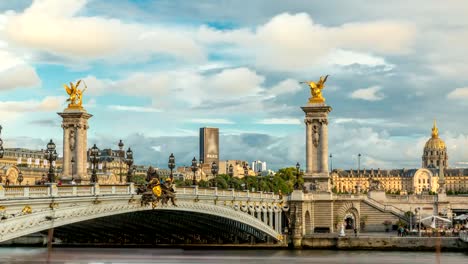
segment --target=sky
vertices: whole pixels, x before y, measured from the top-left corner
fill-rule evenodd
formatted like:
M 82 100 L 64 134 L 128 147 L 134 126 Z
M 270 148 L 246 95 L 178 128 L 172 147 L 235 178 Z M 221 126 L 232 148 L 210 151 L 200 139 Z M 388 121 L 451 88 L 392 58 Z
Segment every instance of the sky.
M 361 153 L 361 168 L 420 168 L 424 144 L 430 136 L 433 120 L 437 119 L 440 136 L 447 143 L 450 167 L 468 167 L 468 2 L 462 0 L 366 1 L 362 0 L 334 1 L 293 0 L 287 1 L 253 0 L 194 1 L 172 0 L 146 1 L 41 0 L 31 1 L 0 1 L 0 117 L 4 147 L 44 148 L 48 140 L 54 139 L 61 154 L 62 142 L 61 120 L 57 113 L 66 108 L 66 93 L 62 84 L 83 79 L 88 87 L 83 97 L 85 109 L 94 116 L 89 120 L 88 143 L 103 148 L 116 148 L 120 138 L 133 149 L 136 163 L 166 167 L 169 154 L 174 153 L 177 165 L 188 165 L 194 156 L 198 157 L 198 135 L 200 127 L 218 127 L 220 131 L 220 159 L 265 160 L 270 170 L 305 162 L 305 135 L 304 114 L 299 107 L 306 104 L 310 93 L 308 87 L 298 83 L 305 80 L 317 80 L 322 75 L 330 74 L 322 94 L 333 110 L 329 115 L 329 152 L 333 154 L 333 168 L 357 169 L 357 154 Z

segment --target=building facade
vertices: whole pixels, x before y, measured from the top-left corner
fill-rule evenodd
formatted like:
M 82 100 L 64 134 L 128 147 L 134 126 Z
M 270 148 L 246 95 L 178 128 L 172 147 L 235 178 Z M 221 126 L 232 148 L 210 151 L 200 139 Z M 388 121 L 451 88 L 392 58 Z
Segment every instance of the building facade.
M 418 169 L 410 169 L 382 170 L 378 169 L 364 170 L 332 170 L 331 176 L 333 191 L 339 193 L 353 193 L 366 192 L 372 189 L 380 189 L 389 193 L 404 194 L 437 193 L 442 183 L 447 193 L 468 193 L 468 169 L 454 169 L 448 168 L 448 155 L 445 142 L 439 136 L 438 130 L 435 121 L 432 130 L 431 137 L 427 141 L 423 150 L 422 161 L 422 168 Z
M 253 161 L 252 164 L 251 169 L 255 172 L 262 172 L 267 170 L 267 166 L 266 162 L 263 162 L 259 160 L 255 160 L 257 161 Z

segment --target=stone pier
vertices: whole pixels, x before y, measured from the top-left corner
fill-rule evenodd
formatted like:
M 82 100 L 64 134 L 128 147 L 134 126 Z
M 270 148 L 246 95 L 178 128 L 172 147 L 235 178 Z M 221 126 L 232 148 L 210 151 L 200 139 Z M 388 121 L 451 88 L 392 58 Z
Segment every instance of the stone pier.
M 328 166 L 328 114 L 332 109 L 331 107 L 326 105 L 323 103 L 310 103 L 307 105 L 300 108 L 305 112 L 306 136 L 306 171 L 304 177 L 306 190 L 315 191 L 329 192 L 330 188 Z
M 87 129 L 89 128 L 88 119 L 92 117 L 92 115 L 86 112 L 86 110 L 80 107 L 69 107 L 59 114 L 63 119 L 62 123 L 63 133 L 63 166 L 61 179 L 66 182 L 71 181 L 72 177 L 78 182 L 84 181 L 88 181 L 87 168 Z M 74 159 L 74 163 L 71 162 L 72 158 Z

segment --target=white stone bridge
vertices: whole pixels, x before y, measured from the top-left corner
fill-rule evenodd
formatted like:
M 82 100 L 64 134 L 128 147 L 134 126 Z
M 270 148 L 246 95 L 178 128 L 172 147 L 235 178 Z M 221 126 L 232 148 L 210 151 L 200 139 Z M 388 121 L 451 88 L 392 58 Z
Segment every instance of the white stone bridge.
M 282 217 L 283 207 L 287 209 L 280 197 L 272 193 L 248 192 L 240 192 L 232 190 L 203 189 L 195 187 L 176 188 L 176 206 L 159 204 L 153 209 L 152 205 L 142 206 L 140 202 L 142 196 L 136 195 L 133 184 L 125 185 L 69 185 L 59 186 L 52 184 L 45 186 L 0 186 L 0 242 L 51 229 L 55 230 L 55 235 L 65 238 L 71 235 L 83 243 L 100 241 L 102 234 L 110 235 L 109 241 L 125 243 L 130 238 L 132 242 L 160 236 L 152 240 L 154 244 L 163 241 L 163 235 L 168 243 L 203 243 L 220 239 L 234 243 L 238 241 L 274 241 L 282 243 L 283 239 L 281 233 L 283 224 Z M 140 234 L 138 239 L 135 227 L 138 223 L 139 231 L 151 229 L 150 234 Z

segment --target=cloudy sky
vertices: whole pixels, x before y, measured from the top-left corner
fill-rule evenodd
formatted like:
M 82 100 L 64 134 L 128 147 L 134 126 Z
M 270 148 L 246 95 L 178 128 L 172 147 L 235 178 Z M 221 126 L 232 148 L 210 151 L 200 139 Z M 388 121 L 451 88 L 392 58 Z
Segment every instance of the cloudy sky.
M 198 128 L 205 126 L 220 127 L 220 159 L 265 160 L 273 169 L 305 162 L 303 111 L 299 107 L 308 101 L 308 87 L 299 85 L 298 81 L 318 79 L 320 75 L 330 74 L 323 94 L 333 109 L 329 117 L 330 151 L 333 155 L 333 168 L 357 168 L 357 153 L 362 153 L 362 168 L 412 168 L 420 166 L 423 145 L 429 137 L 433 119 L 437 118 L 441 137 L 447 142 L 450 167 L 468 167 L 468 5 L 465 1 L 366 1 L 362 0 L 334 1 L 291 0 L 287 1 L 254 0 L 190 1 L 177 0 L 141 1 L 48 0 L 26 1 L 0 1 L 0 124 L 4 127 L 2 135 L 6 147 L 44 148 L 50 137 L 61 147 L 62 131 L 57 113 L 66 107 L 63 83 L 84 79 L 88 87 L 84 97 L 85 109 L 94 115 L 90 121 L 89 142 L 101 148 L 115 147 L 119 139 L 133 148 L 138 163 L 166 166 L 168 154 L 174 152 L 178 165 L 189 164 L 192 157 L 198 155 Z

